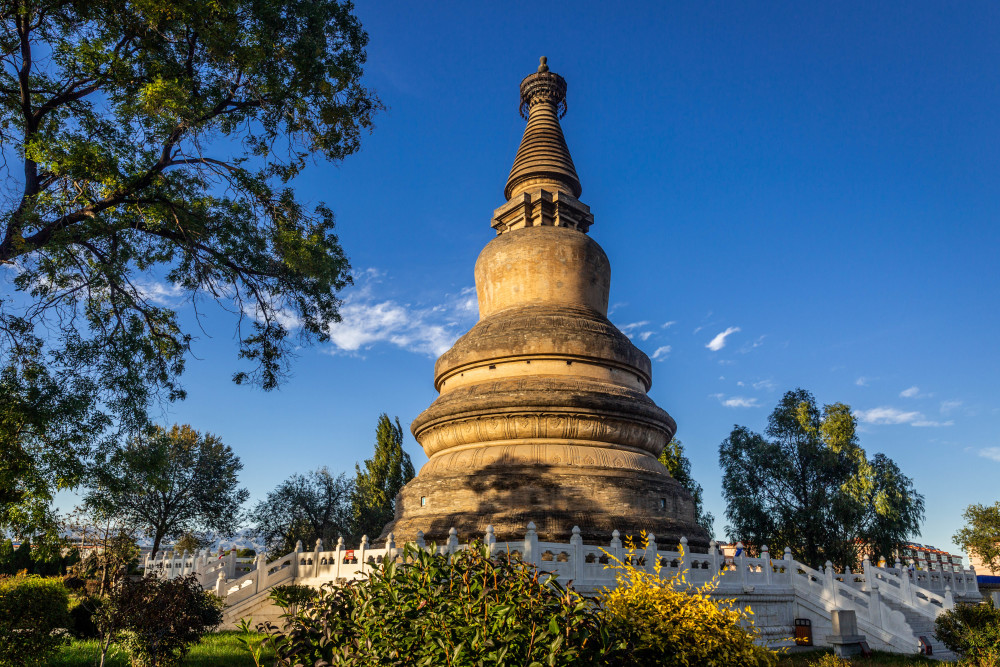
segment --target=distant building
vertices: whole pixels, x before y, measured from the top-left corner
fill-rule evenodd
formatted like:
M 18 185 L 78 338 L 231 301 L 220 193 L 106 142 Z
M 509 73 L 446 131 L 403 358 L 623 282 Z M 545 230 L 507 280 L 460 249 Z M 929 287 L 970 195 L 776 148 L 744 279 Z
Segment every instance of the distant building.
M 963 569 L 963 556 L 959 554 L 953 554 L 929 545 L 912 542 L 905 545 L 898 557 L 903 563 L 908 565 L 912 563 L 917 570 L 933 570 L 950 571 Z

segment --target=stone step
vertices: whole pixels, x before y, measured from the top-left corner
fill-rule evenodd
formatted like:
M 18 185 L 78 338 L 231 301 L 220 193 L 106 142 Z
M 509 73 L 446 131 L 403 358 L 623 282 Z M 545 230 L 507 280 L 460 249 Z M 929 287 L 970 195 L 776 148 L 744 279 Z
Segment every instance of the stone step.
M 882 597 L 882 602 L 892 609 L 901 612 L 914 634 L 916 641 L 922 635 L 930 641 L 933 652 L 930 657 L 939 660 L 956 660 L 958 656 L 944 646 L 934 633 L 935 629 L 934 621 L 917 611 L 894 600 Z

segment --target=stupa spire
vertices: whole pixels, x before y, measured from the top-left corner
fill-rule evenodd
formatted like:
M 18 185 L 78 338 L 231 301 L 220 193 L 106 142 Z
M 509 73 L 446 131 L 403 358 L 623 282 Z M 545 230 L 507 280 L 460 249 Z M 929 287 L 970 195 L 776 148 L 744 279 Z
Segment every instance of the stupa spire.
M 588 208 L 578 201 L 582 188 L 559 122 L 567 110 L 566 96 L 567 84 L 564 78 L 548 69 L 547 58 L 543 56 L 536 72 L 524 78 L 520 85 L 520 114 L 528 121 L 504 190 L 508 204 L 495 212 L 492 226 L 500 233 L 523 227 L 550 225 L 571 227 L 586 232 L 593 220 Z

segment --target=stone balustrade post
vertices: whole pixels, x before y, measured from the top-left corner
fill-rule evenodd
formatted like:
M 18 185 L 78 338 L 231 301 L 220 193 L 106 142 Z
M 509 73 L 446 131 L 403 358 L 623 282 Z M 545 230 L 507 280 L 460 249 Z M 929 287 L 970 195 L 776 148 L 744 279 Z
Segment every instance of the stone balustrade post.
M 871 591 L 871 587 L 875 581 L 875 575 L 870 560 L 869 555 L 866 554 L 863 558 L 862 567 L 863 565 L 864 582 L 861 587 L 863 591 Z
M 313 557 L 313 569 L 312 576 L 316 577 L 320 576 L 321 566 L 321 555 L 323 552 L 323 542 L 321 538 L 317 538 L 314 548 Z
M 292 559 L 292 573 L 293 579 L 298 578 L 300 563 L 302 559 L 302 555 L 304 551 L 302 542 L 301 540 L 297 540 L 294 551 L 294 555 Z
M 218 576 L 215 587 L 216 594 L 220 599 L 225 600 L 226 598 L 226 577 L 224 571 L 220 570 Z
M 955 606 L 954 599 L 952 591 L 952 587 L 950 585 L 946 585 L 944 595 L 944 610 L 953 610 Z
M 236 577 L 236 548 L 232 547 L 227 555 L 226 566 L 226 576 L 228 580 Z
M 900 593 L 903 601 L 909 605 L 913 606 L 913 600 L 912 583 L 908 571 L 901 568 L 900 571 Z
M 712 565 L 712 575 L 713 577 L 718 574 L 720 569 L 719 564 L 719 554 L 716 540 L 712 539 L 709 544 L 708 552 Z
M 609 550 L 612 555 L 621 562 L 622 556 L 622 543 L 620 537 L 620 533 L 616 528 L 612 533 L 612 539 L 609 546 L 610 546 Z
M 495 530 L 492 524 L 487 526 L 485 537 L 484 539 L 485 545 L 489 548 L 489 552 L 491 556 L 496 552 L 496 543 Z
M 423 531 L 418 529 L 416 536 L 416 546 L 420 549 L 426 549 L 426 543 Z
M 882 608 L 881 596 L 878 583 L 872 580 L 869 585 L 869 620 L 878 627 L 885 627 L 882 618 L 883 613 Z
M 387 536 L 385 543 L 385 560 L 391 560 L 395 554 L 393 553 L 395 549 L 394 537 L 394 533 L 390 532 Z
M 524 550 L 524 561 L 538 566 L 538 539 L 536 531 L 536 526 L 533 521 L 528 523 L 525 537 Z
M 736 565 L 738 572 L 738 583 L 742 586 L 746 584 L 745 547 L 741 541 L 738 541 L 736 545 L 736 551 L 738 555 L 735 555 L 734 560 L 734 564 Z
M 649 533 L 647 536 L 647 543 L 644 555 L 646 573 L 652 573 L 656 572 L 658 565 L 658 554 L 655 534 Z M 681 549 L 686 550 L 686 538 L 681 537 Z
M 339 536 L 335 548 L 335 559 L 336 565 L 334 569 L 334 578 L 336 579 L 341 578 L 341 570 L 343 565 L 343 561 L 345 557 L 345 553 L 346 548 L 343 536 Z
M 770 586 L 773 582 L 773 577 L 774 573 L 772 565 L 768 546 L 764 544 L 761 548 L 761 552 L 760 557 L 765 577 L 765 583 Z
M 449 561 L 451 560 L 451 556 L 458 551 L 459 543 L 457 534 L 457 530 L 454 526 L 449 529 L 449 535 L 447 543 L 449 557 Z
M 837 598 L 833 566 L 832 562 L 828 560 L 825 564 L 824 569 L 824 585 L 828 594 L 834 602 L 835 606 L 837 603 Z
M 367 552 L 369 548 L 369 541 L 367 535 L 363 535 L 361 541 L 359 548 L 360 553 L 358 557 L 359 563 L 361 566 L 362 573 L 367 565 Z
M 267 589 L 267 581 L 268 577 L 267 572 L 267 560 L 266 553 L 262 551 L 256 555 L 255 566 L 255 592 L 259 592 Z
M 572 534 L 570 539 L 571 563 L 571 577 L 573 581 L 580 582 L 584 576 L 584 567 L 583 542 L 580 527 L 575 525 L 572 529 Z

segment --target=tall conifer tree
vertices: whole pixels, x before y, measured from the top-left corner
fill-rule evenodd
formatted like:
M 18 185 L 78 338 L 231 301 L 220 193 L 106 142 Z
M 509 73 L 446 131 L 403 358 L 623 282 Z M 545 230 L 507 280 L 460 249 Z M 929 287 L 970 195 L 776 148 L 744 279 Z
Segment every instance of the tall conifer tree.
M 394 517 L 396 496 L 403 486 L 416 475 L 410 457 L 403 449 L 403 431 L 397 416 L 394 424 L 384 412 L 379 418 L 376 430 L 376 442 L 373 458 L 365 460 L 363 469 L 356 465 L 357 476 L 354 488 L 353 502 L 354 532 L 356 536 L 366 535 L 374 539 Z

